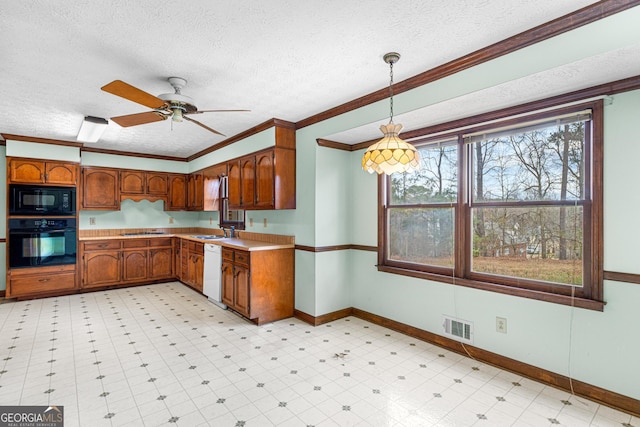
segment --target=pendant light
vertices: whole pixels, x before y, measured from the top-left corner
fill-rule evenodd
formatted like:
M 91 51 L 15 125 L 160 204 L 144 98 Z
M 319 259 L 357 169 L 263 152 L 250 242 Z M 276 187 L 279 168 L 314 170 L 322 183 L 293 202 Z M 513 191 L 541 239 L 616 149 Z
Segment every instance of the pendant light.
M 379 174 L 384 173 L 388 175 L 398 172 L 404 172 L 413 169 L 419 169 L 420 165 L 419 154 L 415 147 L 401 139 L 398 134 L 402 128 L 402 124 L 393 124 L 393 64 L 397 62 L 400 58 L 399 54 L 395 52 L 391 52 L 384 55 L 383 59 L 390 67 L 390 83 L 389 87 L 390 97 L 390 119 L 388 125 L 382 125 L 380 129 L 384 135 L 382 139 L 369 147 L 364 154 L 362 161 L 362 168 L 370 173 L 376 172 Z

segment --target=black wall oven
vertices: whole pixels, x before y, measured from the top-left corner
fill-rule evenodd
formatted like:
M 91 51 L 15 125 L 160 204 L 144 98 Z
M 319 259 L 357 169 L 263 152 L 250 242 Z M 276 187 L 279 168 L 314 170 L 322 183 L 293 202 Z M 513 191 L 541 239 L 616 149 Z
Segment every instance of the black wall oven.
M 9 184 L 9 215 L 15 215 L 56 216 L 75 216 L 76 210 L 76 189 L 72 187 L 38 186 L 32 185 Z
M 8 222 L 9 253 L 9 268 L 15 268 L 59 265 L 68 264 L 76 264 L 76 218 L 10 218 Z

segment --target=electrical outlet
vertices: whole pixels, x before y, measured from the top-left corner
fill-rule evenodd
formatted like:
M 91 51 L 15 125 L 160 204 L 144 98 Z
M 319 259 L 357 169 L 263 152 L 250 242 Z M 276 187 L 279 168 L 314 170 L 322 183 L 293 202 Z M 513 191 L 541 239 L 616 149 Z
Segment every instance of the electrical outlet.
M 209 221 L 210 225 L 211 225 L 213 220 L 212 217 L 213 216 L 210 216 Z
M 263 220 L 263 227 L 266 228 L 267 226 L 267 220 L 265 217 Z
M 496 317 L 496 330 L 497 332 L 506 334 L 507 332 L 507 319 L 502 317 Z
M 171 216 L 169 216 L 169 224 L 173 224 L 174 222 L 174 218 Z
M 249 218 L 249 226 L 252 227 L 253 227 L 253 218 Z
M 89 217 L 89 225 L 96 225 L 96 217 Z

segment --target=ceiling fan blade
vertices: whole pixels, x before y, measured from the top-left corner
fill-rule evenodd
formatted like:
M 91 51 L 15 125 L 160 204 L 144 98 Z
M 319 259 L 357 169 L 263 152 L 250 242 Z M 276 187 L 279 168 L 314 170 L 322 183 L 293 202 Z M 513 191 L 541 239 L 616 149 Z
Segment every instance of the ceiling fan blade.
M 166 104 L 165 101 L 120 80 L 116 80 L 111 82 L 101 88 L 102 90 L 153 109 L 165 108 Z
M 134 114 L 115 117 L 112 117 L 111 120 L 123 127 L 127 127 L 150 123 L 165 120 L 168 116 L 159 112 L 155 111 Z
M 185 115 L 183 115 L 183 118 L 186 120 L 194 123 L 209 131 L 222 136 L 227 136 L 207 126 L 200 122 L 190 118 Z
M 183 114 L 196 114 L 212 112 L 249 112 L 252 110 L 237 109 L 239 110 L 199 110 L 191 112 L 186 112 Z

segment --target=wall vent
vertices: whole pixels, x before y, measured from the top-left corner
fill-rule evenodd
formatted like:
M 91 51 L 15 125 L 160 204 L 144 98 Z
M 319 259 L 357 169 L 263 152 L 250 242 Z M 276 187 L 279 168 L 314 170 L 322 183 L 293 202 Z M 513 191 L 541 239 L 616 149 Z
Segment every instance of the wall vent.
M 445 315 L 443 315 L 443 323 L 444 335 L 445 335 L 455 340 L 460 341 L 464 343 L 473 344 L 473 323 L 465 320 L 459 319 Z

